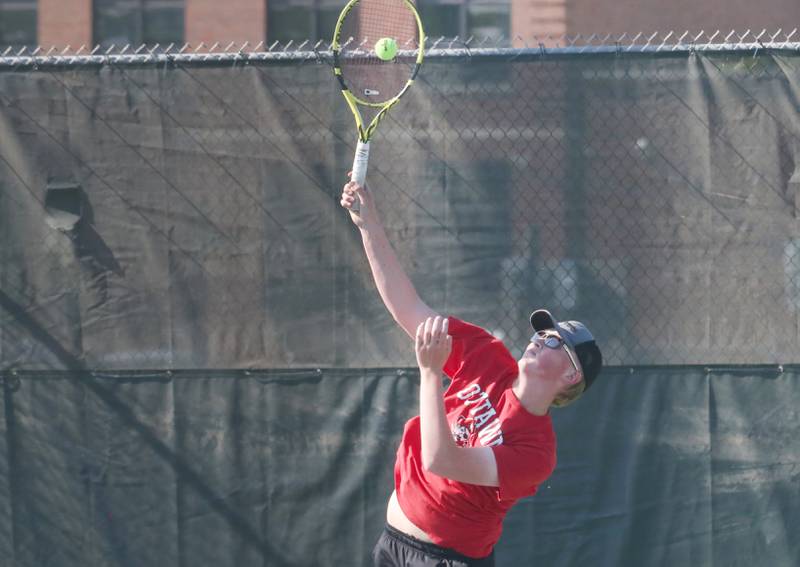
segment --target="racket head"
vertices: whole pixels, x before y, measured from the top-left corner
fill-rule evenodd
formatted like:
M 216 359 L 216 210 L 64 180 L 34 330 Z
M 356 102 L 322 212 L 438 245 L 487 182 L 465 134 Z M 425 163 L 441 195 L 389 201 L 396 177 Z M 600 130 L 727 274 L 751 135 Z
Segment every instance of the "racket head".
M 415 78 L 423 59 L 425 38 L 421 20 L 412 0 L 350 0 L 340 13 L 333 35 L 332 50 L 334 61 L 334 72 L 340 82 L 343 93 L 355 103 L 369 107 L 382 107 L 396 101 L 407 89 Z M 376 42 L 387 37 L 395 40 L 398 48 L 397 56 L 387 61 L 379 59 L 374 49 Z

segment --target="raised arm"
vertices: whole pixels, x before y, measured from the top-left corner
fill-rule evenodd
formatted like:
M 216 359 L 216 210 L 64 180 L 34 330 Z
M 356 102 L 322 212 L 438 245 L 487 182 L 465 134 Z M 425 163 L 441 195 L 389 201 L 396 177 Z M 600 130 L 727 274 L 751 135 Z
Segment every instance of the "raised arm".
M 362 240 L 376 286 L 385 305 L 393 317 L 409 336 L 415 338 L 418 325 L 429 318 L 437 315 L 429 306 L 422 301 L 399 260 L 387 237 L 383 226 L 378 216 L 371 193 L 367 187 L 360 186 L 353 182 L 349 182 L 344 187 L 340 204 L 350 212 L 351 218 L 361 232 Z M 357 214 L 352 208 L 357 199 L 361 210 Z
M 420 416 L 422 461 L 424 469 L 434 474 L 461 482 L 485 486 L 499 486 L 498 467 L 492 447 L 458 447 L 454 440 L 448 423 L 443 399 L 442 376 L 442 368 L 451 351 L 452 339 L 448 332 L 448 320 L 440 317 L 435 317 L 420 324 L 416 332 L 415 349 L 420 372 Z

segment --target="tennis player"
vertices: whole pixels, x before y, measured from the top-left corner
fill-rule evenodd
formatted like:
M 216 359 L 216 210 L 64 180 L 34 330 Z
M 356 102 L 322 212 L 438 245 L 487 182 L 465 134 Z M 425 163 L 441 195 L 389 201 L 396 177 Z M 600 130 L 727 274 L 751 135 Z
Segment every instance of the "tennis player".
M 453 317 L 442 317 L 421 300 L 389 242 L 368 189 L 351 182 L 345 185 L 340 201 L 361 233 L 363 244 L 379 294 L 396 322 L 413 338 L 420 375 L 420 414 L 406 422 L 395 464 L 395 486 L 387 507 L 387 524 L 372 553 L 375 567 L 486 567 L 494 565 L 494 547 L 500 536 L 504 516 L 515 502 L 536 492 L 538 486 L 550 476 L 556 464 L 556 440 L 549 412 L 550 406 L 562 407 L 576 400 L 597 378 L 603 359 L 592 335 L 584 325 L 576 321 L 558 322 L 546 309 L 535 310 L 530 317 L 533 335 L 521 358 L 516 361 L 502 342 L 481 328 Z M 451 378 L 450 386 L 443 392 L 442 372 Z M 358 214 L 351 210 L 357 199 L 361 206 Z

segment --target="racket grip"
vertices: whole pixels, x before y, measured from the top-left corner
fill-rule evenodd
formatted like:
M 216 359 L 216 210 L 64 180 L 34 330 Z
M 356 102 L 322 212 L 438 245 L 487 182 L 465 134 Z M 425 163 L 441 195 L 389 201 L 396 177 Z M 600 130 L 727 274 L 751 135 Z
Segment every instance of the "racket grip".
M 369 156 L 369 141 L 365 142 L 359 140 L 357 146 L 353 163 L 351 180 L 362 186 L 364 185 L 366 176 Z M 360 211 L 360 203 L 357 199 L 351 211 L 357 213 Z

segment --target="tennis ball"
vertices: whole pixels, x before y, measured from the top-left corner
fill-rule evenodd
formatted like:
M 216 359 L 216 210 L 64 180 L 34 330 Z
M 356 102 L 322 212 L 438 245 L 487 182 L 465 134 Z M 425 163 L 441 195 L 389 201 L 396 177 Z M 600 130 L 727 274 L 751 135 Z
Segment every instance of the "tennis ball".
M 377 55 L 381 60 L 388 61 L 394 58 L 397 52 L 397 45 L 395 40 L 391 38 L 385 37 L 377 41 L 375 45 L 375 51 Z

